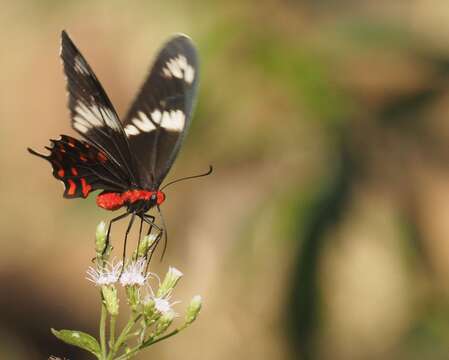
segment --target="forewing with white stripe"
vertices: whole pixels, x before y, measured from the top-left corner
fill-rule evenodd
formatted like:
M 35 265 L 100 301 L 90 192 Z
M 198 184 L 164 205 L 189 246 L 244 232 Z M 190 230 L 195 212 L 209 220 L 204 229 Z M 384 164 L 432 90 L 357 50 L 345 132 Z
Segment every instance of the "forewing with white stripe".
M 122 125 L 111 102 L 91 68 L 64 30 L 61 37 L 61 56 L 67 81 L 67 88 L 69 96 L 69 106 L 73 128 L 81 135 L 106 154 L 117 171 L 121 172 L 121 177 L 131 186 L 137 184 L 136 176 L 138 175 L 134 160 L 130 152 L 129 144 Z
M 190 39 L 183 35 L 177 35 L 165 44 L 159 53 L 147 78 L 124 120 L 124 129 L 129 141 L 132 152 L 135 156 L 140 172 L 140 182 L 147 188 L 158 188 L 165 177 L 175 159 L 189 126 L 197 89 L 198 77 L 198 62 L 196 50 Z

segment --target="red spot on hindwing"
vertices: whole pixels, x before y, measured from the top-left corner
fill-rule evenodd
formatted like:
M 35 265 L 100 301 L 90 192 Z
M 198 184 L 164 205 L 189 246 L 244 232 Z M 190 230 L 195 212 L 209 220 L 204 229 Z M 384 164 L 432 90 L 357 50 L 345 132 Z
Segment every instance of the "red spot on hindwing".
M 98 152 L 97 157 L 99 161 L 103 163 L 106 162 L 107 158 L 105 154 L 102 152 Z
M 78 174 L 78 172 L 76 168 L 74 167 L 72 167 L 71 170 L 71 172 L 73 176 L 77 176 Z
M 92 186 L 86 182 L 85 178 L 81 178 L 81 182 L 82 188 L 83 197 L 86 198 L 91 190 L 92 190 Z
M 69 179 L 68 178 L 69 189 L 67 190 L 67 194 L 71 196 L 73 196 L 75 193 L 76 189 L 76 185 L 73 180 Z
M 60 169 L 57 171 L 57 175 L 61 178 L 63 178 L 65 174 L 65 173 L 64 169 Z

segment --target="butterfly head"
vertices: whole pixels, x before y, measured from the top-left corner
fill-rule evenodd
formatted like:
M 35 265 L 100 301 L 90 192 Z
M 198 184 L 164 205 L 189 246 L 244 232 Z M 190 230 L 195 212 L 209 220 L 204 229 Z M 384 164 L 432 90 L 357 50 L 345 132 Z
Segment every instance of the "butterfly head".
M 164 202 L 166 197 L 164 193 L 161 191 L 155 191 L 157 192 L 153 192 L 150 199 L 152 203 L 156 205 L 160 205 Z

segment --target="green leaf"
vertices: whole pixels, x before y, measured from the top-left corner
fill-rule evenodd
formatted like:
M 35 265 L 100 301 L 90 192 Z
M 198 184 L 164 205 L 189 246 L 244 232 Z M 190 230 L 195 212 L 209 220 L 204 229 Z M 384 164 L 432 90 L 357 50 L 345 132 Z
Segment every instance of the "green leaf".
M 92 353 L 98 358 L 100 358 L 101 354 L 100 346 L 96 339 L 90 335 L 86 333 L 80 331 L 70 330 L 59 330 L 51 329 L 52 333 L 59 339 L 63 341 L 68 344 L 76 346 Z

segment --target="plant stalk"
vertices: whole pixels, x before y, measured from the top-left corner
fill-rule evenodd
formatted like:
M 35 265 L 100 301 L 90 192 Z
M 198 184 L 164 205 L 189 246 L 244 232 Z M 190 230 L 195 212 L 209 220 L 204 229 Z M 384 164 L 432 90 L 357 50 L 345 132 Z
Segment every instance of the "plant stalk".
M 100 327 L 99 331 L 100 335 L 100 341 L 101 353 L 102 359 L 106 360 L 107 353 L 106 344 L 106 330 L 107 310 L 102 297 L 102 305 L 101 312 Z

